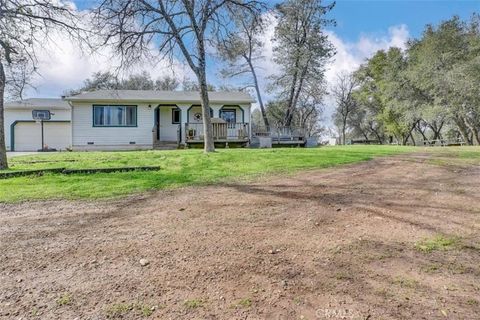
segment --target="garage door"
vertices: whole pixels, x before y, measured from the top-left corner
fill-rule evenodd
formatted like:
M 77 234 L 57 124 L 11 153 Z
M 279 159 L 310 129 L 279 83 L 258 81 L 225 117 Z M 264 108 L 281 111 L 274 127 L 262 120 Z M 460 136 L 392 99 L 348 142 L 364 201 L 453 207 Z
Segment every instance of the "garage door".
M 14 140 L 15 146 L 15 151 L 36 151 L 41 148 L 41 124 L 34 122 L 18 122 L 15 126 Z M 64 150 L 71 145 L 71 130 L 69 122 L 44 122 L 44 143 L 50 148 L 54 148 L 58 150 Z

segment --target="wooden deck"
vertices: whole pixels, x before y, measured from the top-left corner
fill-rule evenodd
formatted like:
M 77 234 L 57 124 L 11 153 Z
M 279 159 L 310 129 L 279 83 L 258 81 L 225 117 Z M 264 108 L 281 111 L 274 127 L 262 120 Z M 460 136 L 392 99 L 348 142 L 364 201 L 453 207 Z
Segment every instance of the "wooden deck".
M 264 127 L 257 127 L 252 128 L 253 137 L 258 138 L 270 138 L 271 140 L 272 146 L 295 146 L 304 147 L 307 142 L 307 137 L 304 128 L 291 127 L 279 126 L 270 126 L 268 129 Z
M 227 148 L 229 144 L 235 144 L 248 145 L 249 141 L 249 123 L 235 123 L 217 122 L 212 124 L 214 143 L 219 144 L 224 144 Z M 203 127 L 203 123 L 187 123 L 185 126 L 185 141 L 186 145 L 200 145 L 204 143 Z

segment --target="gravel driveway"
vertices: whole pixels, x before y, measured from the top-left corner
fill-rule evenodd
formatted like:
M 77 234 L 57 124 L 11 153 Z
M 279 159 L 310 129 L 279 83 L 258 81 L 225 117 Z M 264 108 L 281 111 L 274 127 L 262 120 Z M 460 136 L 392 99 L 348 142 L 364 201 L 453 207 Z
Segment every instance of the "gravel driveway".
M 458 163 L 441 155 L 422 155 L 416 154 L 383 158 L 363 163 L 324 170 L 309 171 L 292 176 L 265 178 L 254 183 L 195 187 L 150 193 L 117 201 L 80 202 L 62 201 L 0 205 L 0 318 L 67 319 L 295 319 L 436 319 L 477 319 L 480 312 L 480 222 L 480 167 Z M 451 241 L 431 250 L 420 250 L 418 244 L 440 239 Z

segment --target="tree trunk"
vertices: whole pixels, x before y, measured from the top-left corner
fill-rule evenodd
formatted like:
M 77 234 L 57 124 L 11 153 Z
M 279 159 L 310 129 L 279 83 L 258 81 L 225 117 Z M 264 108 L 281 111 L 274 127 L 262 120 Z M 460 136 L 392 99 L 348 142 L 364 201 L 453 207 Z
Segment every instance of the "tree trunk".
M 432 124 L 428 124 L 428 125 L 433 132 L 434 133 L 433 138 L 433 140 L 441 139 L 441 131 L 443 127 L 444 123 L 443 120 L 437 127 L 437 124 L 435 120 Z
M 385 138 L 383 137 L 382 137 L 378 134 L 377 130 L 375 130 L 373 125 L 370 121 L 369 125 L 370 129 L 374 134 L 379 142 L 379 144 L 383 144 L 384 143 L 383 139 Z
M 470 130 L 472 134 L 472 139 L 471 137 L 472 144 L 475 144 L 480 145 L 480 142 L 479 131 L 475 124 L 467 119 L 465 119 L 465 123 Z
M 208 93 L 208 88 L 205 74 L 204 69 L 198 68 L 200 69 L 198 75 L 197 75 L 200 86 L 200 91 L 202 106 L 202 114 L 204 130 L 204 152 L 208 153 L 210 152 L 214 152 L 215 150 L 212 125 L 211 121 L 209 100 Z
M 479 130 L 475 127 L 471 127 L 472 137 L 472 143 L 473 141 L 476 145 L 480 145 L 480 137 L 479 133 L 480 134 Z
M 346 119 L 344 119 L 342 129 L 342 135 L 343 145 L 346 145 Z
M 454 120 L 464 140 L 468 145 L 472 145 L 473 144 L 469 136 L 467 128 L 463 120 L 457 117 L 455 117 Z
M 289 127 L 291 126 L 291 121 L 292 123 L 294 113 L 296 109 L 300 94 L 302 90 L 305 77 L 307 70 L 308 72 L 308 67 L 305 67 L 302 72 L 300 76 L 298 87 L 296 88 L 296 92 L 292 101 L 292 104 L 289 109 L 290 112 L 286 118 L 286 126 Z
M 254 82 L 254 84 L 258 100 L 262 116 L 266 129 L 268 132 L 270 130 L 269 125 L 269 123 L 265 108 L 263 102 L 261 95 L 261 91 L 260 91 L 257 77 L 253 64 L 252 64 L 250 59 L 246 58 L 248 62 L 252 75 Z
M 421 128 L 417 127 L 417 131 L 422 135 L 424 142 L 428 140 L 428 139 L 425 135 L 424 131 L 421 130 Z
M 410 138 L 413 144 L 413 146 L 416 146 L 416 142 L 412 133 L 410 133 Z
M 0 170 L 8 169 L 8 165 L 6 153 L 5 137 L 4 116 L 4 97 L 6 80 L 4 68 L 2 63 L 0 60 Z
M 298 69 L 298 57 L 295 62 L 295 67 L 289 95 L 288 101 L 287 108 L 284 120 L 284 126 L 288 126 L 287 122 L 289 122 L 292 120 L 287 120 L 292 118 L 291 114 L 293 113 L 293 107 L 294 109 L 293 103 L 295 95 L 296 85 L 297 87 Z

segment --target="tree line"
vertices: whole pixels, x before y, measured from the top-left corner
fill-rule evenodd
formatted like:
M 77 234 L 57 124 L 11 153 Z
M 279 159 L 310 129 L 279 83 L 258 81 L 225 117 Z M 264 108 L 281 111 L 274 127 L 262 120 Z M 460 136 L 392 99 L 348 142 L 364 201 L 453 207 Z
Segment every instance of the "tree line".
M 347 143 L 349 139 L 373 140 L 382 143 L 392 143 L 419 145 L 425 141 L 440 140 L 461 141 L 468 145 L 480 144 L 480 17 L 476 13 L 469 19 L 463 20 L 456 16 L 437 25 L 427 25 L 420 38 L 408 41 L 405 50 L 394 48 L 378 51 L 354 72 L 350 74 L 340 73 L 331 93 L 337 104 L 333 119 L 341 138 L 342 143 Z

